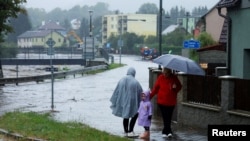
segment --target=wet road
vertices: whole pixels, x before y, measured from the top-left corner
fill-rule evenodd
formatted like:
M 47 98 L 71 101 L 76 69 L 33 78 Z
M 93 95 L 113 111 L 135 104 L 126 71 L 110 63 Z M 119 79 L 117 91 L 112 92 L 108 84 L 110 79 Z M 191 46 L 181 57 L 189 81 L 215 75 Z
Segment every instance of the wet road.
M 148 67 L 159 67 L 150 61 L 143 61 L 140 56 L 122 56 L 121 61 L 123 64 L 127 64 L 126 66 L 94 75 L 78 76 L 74 78 L 70 75 L 67 79 L 55 80 L 54 87 L 54 110 L 58 112 L 53 112 L 55 119 L 62 121 L 75 121 L 84 123 L 100 130 L 103 130 L 113 134 L 122 136 L 123 134 L 122 119 L 111 114 L 110 104 L 109 100 L 116 85 L 119 79 L 125 75 L 129 67 L 134 66 L 137 72 L 135 77 L 142 85 L 143 89 L 147 89 L 149 86 L 148 82 L 149 78 L 149 74 Z M 50 80 L 46 80 L 45 82 L 37 84 L 33 82 L 16 85 L 7 85 L 1 88 L 0 89 L 0 114 L 18 109 L 26 111 L 31 111 L 42 112 L 51 110 L 52 101 L 51 103 L 52 92 Z M 180 129 L 176 130 L 176 136 L 171 140 L 197 140 L 202 141 L 206 140 L 206 136 L 200 134 L 190 129 L 186 130 Z M 151 132 L 151 140 L 159 141 L 168 140 L 161 137 L 161 120 L 154 117 Z M 145 130 L 141 127 L 137 125 L 135 127 L 135 132 L 139 134 Z M 119 64 L 119 56 L 115 56 L 115 62 Z

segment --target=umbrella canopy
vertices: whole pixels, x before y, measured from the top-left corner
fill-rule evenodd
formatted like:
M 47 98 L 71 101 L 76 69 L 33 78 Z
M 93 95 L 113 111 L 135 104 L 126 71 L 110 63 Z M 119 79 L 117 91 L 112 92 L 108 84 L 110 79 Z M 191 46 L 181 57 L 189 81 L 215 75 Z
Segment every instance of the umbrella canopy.
M 164 67 L 174 70 L 180 71 L 188 74 L 199 75 L 205 75 L 205 73 L 203 69 L 194 61 L 188 58 L 182 56 L 170 54 L 164 54 L 166 55 L 162 55 L 157 58 L 153 59 L 153 62 L 163 66 Z

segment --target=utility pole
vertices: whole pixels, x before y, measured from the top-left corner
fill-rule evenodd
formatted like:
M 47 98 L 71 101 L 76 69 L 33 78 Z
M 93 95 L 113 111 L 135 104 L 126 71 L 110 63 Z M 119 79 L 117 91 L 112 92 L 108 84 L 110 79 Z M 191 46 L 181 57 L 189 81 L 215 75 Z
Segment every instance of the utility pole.
M 119 49 L 119 55 L 120 55 L 119 59 L 119 63 L 121 66 L 121 54 L 123 43 L 122 39 L 122 35 L 123 31 L 122 33 L 123 29 L 123 25 L 122 21 L 123 23 L 123 18 L 121 14 L 121 19 L 119 19 L 120 29 L 119 27 L 120 31 L 119 29 L 120 33 L 119 31 L 120 34 L 118 35 L 120 35 L 118 43 Z
M 186 12 L 186 35 L 188 35 L 188 19 L 189 21 L 188 17 L 190 16 L 189 12 Z
M 159 7 L 159 20 L 158 24 L 159 26 L 158 30 L 159 42 L 159 56 L 163 55 L 162 54 L 162 9 L 163 11 L 162 6 L 162 0 L 160 0 Z M 161 69 L 161 67 L 159 64 L 158 68 Z

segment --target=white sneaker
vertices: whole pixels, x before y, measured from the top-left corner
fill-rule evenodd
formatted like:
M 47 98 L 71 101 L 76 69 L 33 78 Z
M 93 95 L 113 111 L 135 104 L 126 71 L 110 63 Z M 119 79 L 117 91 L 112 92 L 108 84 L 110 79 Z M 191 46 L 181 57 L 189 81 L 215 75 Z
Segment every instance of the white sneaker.
M 125 138 L 126 137 L 128 136 L 128 133 L 125 133 L 123 134 Z
M 170 132 L 167 136 L 168 138 L 172 138 L 172 134 Z
M 164 138 L 169 137 L 165 134 L 162 134 L 163 139 Z
M 139 135 L 137 135 L 133 132 L 129 132 L 127 135 L 127 137 L 137 137 Z

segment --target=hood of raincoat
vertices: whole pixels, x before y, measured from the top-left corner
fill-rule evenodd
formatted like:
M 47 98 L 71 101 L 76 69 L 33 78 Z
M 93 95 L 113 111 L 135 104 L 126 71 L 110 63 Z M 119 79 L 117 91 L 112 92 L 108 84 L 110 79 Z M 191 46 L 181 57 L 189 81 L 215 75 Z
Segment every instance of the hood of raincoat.
M 145 90 L 141 93 L 145 94 L 146 97 L 144 101 L 147 102 L 145 101 L 150 101 L 150 89 L 146 90 Z
M 133 75 L 131 76 L 135 77 L 136 71 L 133 67 L 130 67 L 127 71 L 127 75 Z

